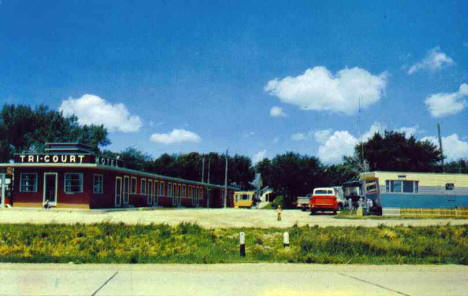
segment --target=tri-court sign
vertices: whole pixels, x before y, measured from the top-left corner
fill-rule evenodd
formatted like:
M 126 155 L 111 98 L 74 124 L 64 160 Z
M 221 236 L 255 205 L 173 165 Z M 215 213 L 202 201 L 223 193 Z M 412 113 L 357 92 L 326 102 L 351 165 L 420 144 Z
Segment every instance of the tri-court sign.
M 121 167 L 121 161 L 114 159 L 106 158 L 90 154 L 16 154 L 15 157 L 15 163 L 45 163 L 68 164 L 74 164 L 95 163 L 103 165 L 114 166 Z

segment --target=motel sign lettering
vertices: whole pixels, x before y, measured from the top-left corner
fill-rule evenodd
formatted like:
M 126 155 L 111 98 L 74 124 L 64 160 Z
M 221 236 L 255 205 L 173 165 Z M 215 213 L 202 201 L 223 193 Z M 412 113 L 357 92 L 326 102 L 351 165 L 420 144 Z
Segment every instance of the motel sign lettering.
M 15 162 L 20 163 L 47 163 L 68 164 L 72 164 L 95 163 L 100 165 L 120 167 L 122 165 L 120 160 L 112 159 L 97 156 L 90 154 L 16 154 L 15 157 Z
M 19 162 L 24 163 L 84 163 L 84 161 L 85 155 L 81 154 L 77 155 L 68 155 L 64 154 L 60 155 L 56 155 L 48 154 L 44 155 L 38 154 L 34 154 L 36 155 L 18 155 L 19 161 Z

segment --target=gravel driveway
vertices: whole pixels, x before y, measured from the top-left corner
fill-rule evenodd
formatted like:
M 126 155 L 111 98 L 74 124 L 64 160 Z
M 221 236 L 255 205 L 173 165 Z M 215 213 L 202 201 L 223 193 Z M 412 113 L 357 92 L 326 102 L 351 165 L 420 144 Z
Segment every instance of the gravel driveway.
M 231 227 L 259 227 L 263 228 L 276 227 L 289 227 L 297 223 L 300 226 L 304 225 L 332 226 L 363 226 L 372 227 L 380 224 L 391 225 L 409 225 L 413 226 L 444 225 L 448 223 L 455 225 L 468 224 L 468 219 L 394 219 L 380 219 L 376 220 L 368 219 L 337 219 L 333 216 L 327 215 L 318 215 L 312 216 L 308 213 L 297 210 L 283 210 L 282 221 L 276 221 L 276 211 L 272 210 L 242 209 L 138 209 L 112 210 L 86 210 L 52 209 L 48 210 L 33 208 L 11 208 L 9 209 L 0 209 L 0 223 L 35 223 L 39 224 L 46 223 L 97 223 L 104 222 L 134 224 L 156 224 L 165 223 L 173 225 L 183 222 L 192 222 L 208 228 Z

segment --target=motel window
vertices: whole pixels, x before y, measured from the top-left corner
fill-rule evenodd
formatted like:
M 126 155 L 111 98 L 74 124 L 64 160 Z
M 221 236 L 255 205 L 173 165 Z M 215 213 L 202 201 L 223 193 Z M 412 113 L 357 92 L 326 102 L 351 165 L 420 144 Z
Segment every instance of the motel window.
M 160 182 L 159 185 L 160 190 L 159 188 L 159 194 L 160 196 L 164 196 L 164 182 Z
M 131 192 L 132 194 L 136 194 L 136 184 L 137 180 L 136 177 L 132 177 L 131 180 L 131 184 L 130 189 L 131 187 Z
M 386 180 L 386 192 L 405 193 L 417 193 L 418 191 L 418 181 L 388 180 Z
M 37 173 L 21 173 L 20 176 L 20 192 L 37 192 Z
M 101 194 L 104 192 L 103 181 L 103 175 L 98 174 L 94 174 L 93 177 L 93 193 L 96 194 Z
M 168 190 L 167 195 L 168 197 L 172 197 L 172 184 L 170 183 L 168 183 Z
M 146 195 L 146 179 L 141 179 L 140 193 L 143 195 Z
M 182 185 L 182 197 L 184 197 L 185 199 L 186 195 L 186 185 Z
M 448 190 L 454 190 L 454 183 L 446 183 L 445 185 L 445 189 Z
M 79 193 L 83 192 L 83 174 L 81 173 L 65 173 L 64 178 L 65 193 Z

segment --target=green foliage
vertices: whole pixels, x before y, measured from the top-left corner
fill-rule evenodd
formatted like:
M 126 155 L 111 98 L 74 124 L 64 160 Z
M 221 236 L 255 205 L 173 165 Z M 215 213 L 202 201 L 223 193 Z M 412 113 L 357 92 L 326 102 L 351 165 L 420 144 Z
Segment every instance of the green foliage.
M 383 136 L 377 133 L 365 143 L 358 144 L 355 149 L 355 154 L 360 157 L 362 152 L 365 159 L 368 163 L 370 171 L 382 170 L 383 171 L 401 171 L 424 172 L 432 172 L 440 170 L 439 162 L 442 158 L 440 151 L 437 147 L 428 141 L 418 141 L 412 136 L 408 138 L 402 133 L 391 131 L 386 131 Z
M 12 158 L 13 154 L 25 151 L 36 152 L 42 152 L 45 142 L 77 142 L 90 145 L 95 151 L 99 151 L 99 147 L 107 145 L 111 142 L 107 139 L 107 131 L 103 126 L 89 125 L 80 126 L 76 117 L 64 117 L 62 113 L 57 111 L 49 110 L 47 106 L 41 105 L 33 109 L 31 107 L 23 105 L 4 105 L 0 114 L 0 133 L 2 136 L 0 140 L 0 162 L 5 162 Z
M 284 208 L 285 207 L 284 203 L 284 199 L 283 196 L 280 195 L 276 197 L 275 198 L 271 204 L 271 207 L 275 209 L 279 207 L 277 206 L 280 206 Z
M 457 161 L 453 161 L 445 164 L 444 169 L 445 172 L 450 173 L 468 173 L 468 159 L 461 159 Z
M 130 148 L 120 153 L 105 152 L 107 155 L 115 157 L 119 154 L 121 160 L 125 163 L 127 167 L 134 169 L 143 169 L 147 171 L 163 175 L 199 181 L 202 179 L 203 158 L 205 159 L 204 172 L 205 183 L 210 175 L 210 183 L 219 184 L 224 184 L 225 168 L 225 155 L 220 155 L 217 153 L 201 154 L 194 152 L 177 155 L 162 154 L 159 158 L 152 160 L 150 156 L 139 151 L 134 148 Z M 250 182 L 255 178 L 255 172 L 251 165 L 251 161 L 248 157 L 237 155 L 227 157 L 229 170 L 228 179 L 228 183 L 238 185 L 243 189 L 251 189 Z
M 216 263 L 261 262 L 328 263 L 377 264 L 468 264 L 468 226 L 453 226 L 449 225 L 420 227 L 387 226 L 371 227 L 300 227 L 296 225 L 287 229 L 232 228 L 228 229 L 205 229 L 191 223 L 183 223 L 177 226 L 159 225 L 139 225 L 105 224 L 87 225 L 81 224 L 69 225 L 57 224 L 53 225 L 7 224 L 0 224 L 0 262 L 12 262 L 63 263 L 67 262 L 84 263 Z M 238 240 L 240 230 L 246 233 L 246 258 L 239 257 Z M 282 235 L 284 231 L 290 232 L 290 248 L 284 248 L 282 244 Z
M 286 152 L 288 153 L 278 155 L 271 160 L 262 160 L 256 167 L 258 172 L 261 173 L 264 185 L 272 187 L 276 193 L 283 194 L 284 200 L 284 205 L 287 207 L 291 206 L 295 201 L 298 196 L 307 194 L 315 187 L 324 185 L 323 178 L 322 168 L 318 159 L 310 156 L 297 154 L 292 152 Z

